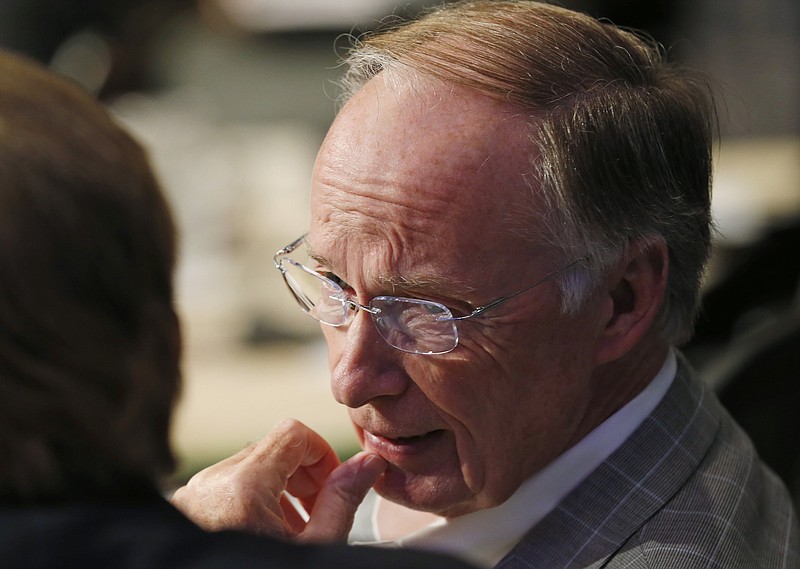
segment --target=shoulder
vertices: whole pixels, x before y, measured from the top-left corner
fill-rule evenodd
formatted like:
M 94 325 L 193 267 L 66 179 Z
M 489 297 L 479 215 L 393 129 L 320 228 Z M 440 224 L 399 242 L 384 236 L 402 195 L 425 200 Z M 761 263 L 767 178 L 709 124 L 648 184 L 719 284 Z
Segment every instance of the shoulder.
M 713 442 L 694 473 L 670 499 L 627 542 L 615 558 L 626 566 L 683 568 L 696 567 L 757 568 L 800 567 L 800 532 L 790 496 L 783 483 L 760 459 L 749 439 L 734 421 L 724 411 L 719 414 L 719 429 Z
M 243 534 L 236 532 L 225 532 L 214 534 L 204 534 L 203 539 L 182 544 L 179 555 L 180 559 L 175 559 L 176 550 L 172 549 L 164 560 L 163 567 L 173 569 L 227 569 L 263 566 L 272 569 L 296 569 L 302 567 L 317 569 L 425 569 L 471 569 L 468 565 L 447 557 L 405 549 L 390 549 L 342 544 L 330 545 L 300 545 L 282 541 Z
M 207 533 L 193 524 L 164 500 L 158 500 L 144 505 L 130 506 L 102 506 L 81 504 L 62 506 L 0 509 L 0 553 L 4 563 L 20 567 L 35 566 L 44 569 L 66 567 L 137 569 L 242 569 L 253 567 L 268 567 L 272 569 L 295 569 L 301 567 L 320 569 L 374 569 L 413 569 L 417 568 L 468 569 L 466 565 L 447 558 L 404 550 L 390 550 L 342 545 L 314 546 L 293 544 L 285 541 L 236 532 Z

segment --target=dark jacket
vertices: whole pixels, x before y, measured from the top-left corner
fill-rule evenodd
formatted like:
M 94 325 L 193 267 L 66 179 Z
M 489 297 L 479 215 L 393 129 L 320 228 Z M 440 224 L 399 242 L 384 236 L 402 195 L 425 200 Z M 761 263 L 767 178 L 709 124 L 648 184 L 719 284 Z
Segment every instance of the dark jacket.
M 156 496 L 138 505 L 75 503 L 63 505 L 21 506 L 0 506 L 0 566 L 4 569 L 69 569 L 73 568 L 164 569 L 241 569 L 262 567 L 272 569 L 306 568 L 313 569 L 357 569 L 361 568 L 396 569 L 432 568 L 441 569 L 468 569 L 467 566 L 453 560 L 416 552 L 342 545 L 328 546 L 302 546 L 237 532 L 207 533 L 197 527 L 161 497 Z

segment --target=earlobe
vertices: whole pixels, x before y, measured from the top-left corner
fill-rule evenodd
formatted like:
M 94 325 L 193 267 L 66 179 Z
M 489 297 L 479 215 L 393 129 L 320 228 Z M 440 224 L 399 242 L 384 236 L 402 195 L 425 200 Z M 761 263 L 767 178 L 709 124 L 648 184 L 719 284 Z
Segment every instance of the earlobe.
M 595 365 L 601 365 L 620 358 L 642 339 L 652 329 L 662 304 L 667 282 L 669 258 L 667 247 L 663 240 L 632 243 L 627 252 L 606 280 L 606 302 L 609 307 L 605 325 L 597 339 L 595 353 Z

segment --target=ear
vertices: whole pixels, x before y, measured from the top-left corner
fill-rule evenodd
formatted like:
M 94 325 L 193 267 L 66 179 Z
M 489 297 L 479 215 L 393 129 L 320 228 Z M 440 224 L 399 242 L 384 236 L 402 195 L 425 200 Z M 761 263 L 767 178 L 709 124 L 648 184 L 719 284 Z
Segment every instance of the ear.
M 623 257 L 606 279 L 604 294 L 606 303 L 609 308 L 605 325 L 597 339 L 595 350 L 595 364 L 600 365 L 613 361 L 621 357 L 637 344 L 651 329 L 662 305 L 667 282 L 669 263 L 668 248 L 663 240 L 656 241 L 640 241 L 631 244 Z

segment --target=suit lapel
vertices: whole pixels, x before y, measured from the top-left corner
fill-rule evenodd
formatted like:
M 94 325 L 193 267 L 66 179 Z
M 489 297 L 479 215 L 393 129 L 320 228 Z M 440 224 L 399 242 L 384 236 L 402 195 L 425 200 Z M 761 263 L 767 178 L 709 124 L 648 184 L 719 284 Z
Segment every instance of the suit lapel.
M 578 568 L 599 567 L 676 492 L 697 469 L 715 437 L 719 427 L 719 417 L 704 385 L 693 376 L 686 363 L 679 358 L 678 373 L 664 399 L 623 445 L 595 470 L 522 540 L 497 566 L 501 569 L 522 568 Z

